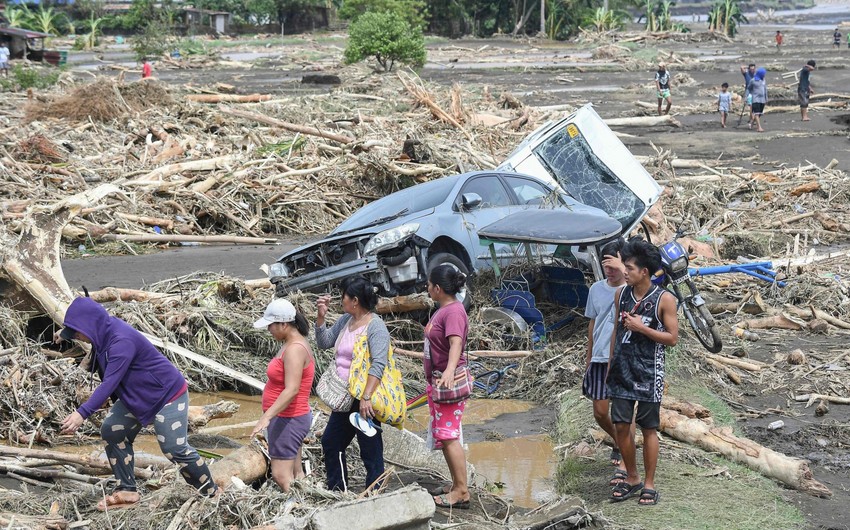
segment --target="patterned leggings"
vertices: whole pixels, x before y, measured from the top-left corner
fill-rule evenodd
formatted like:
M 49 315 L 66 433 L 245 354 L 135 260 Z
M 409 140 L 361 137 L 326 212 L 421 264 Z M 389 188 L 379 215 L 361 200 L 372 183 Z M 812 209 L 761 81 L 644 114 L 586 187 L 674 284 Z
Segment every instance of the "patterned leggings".
M 187 443 L 188 425 L 188 392 L 184 392 L 180 397 L 167 404 L 156 414 L 153 425 L 159 445 L 165 457 L 180 466 L 182 475 L 187 482 L 203 494 L 210 495 L 217 489 L 205 460 Z M 119 399 L 114 404 L 108 413 L 101 427 L 101 435 L 106 444 L 105 451 L 115 476 L 120 481 L 116 490 L 137 491 L 134 473 L 134 459 L 133 442 L 143 426 Z

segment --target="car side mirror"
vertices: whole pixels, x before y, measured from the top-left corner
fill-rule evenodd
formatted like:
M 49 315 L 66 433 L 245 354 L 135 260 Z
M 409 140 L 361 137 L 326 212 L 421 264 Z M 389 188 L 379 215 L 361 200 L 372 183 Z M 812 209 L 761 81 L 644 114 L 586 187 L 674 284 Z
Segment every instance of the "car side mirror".
M 464 211 L 469 211 L 475 208 L 480 205 L 483 201 L 480 195 L 476 193 L 466 193 L 462 195 L 462 202 L 461 206 Z

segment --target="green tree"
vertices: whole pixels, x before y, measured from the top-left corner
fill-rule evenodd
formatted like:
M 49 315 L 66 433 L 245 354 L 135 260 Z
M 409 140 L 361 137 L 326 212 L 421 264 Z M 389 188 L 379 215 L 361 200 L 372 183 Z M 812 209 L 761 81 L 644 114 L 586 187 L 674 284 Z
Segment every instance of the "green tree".
M 749 23 L 740 8 L 738 0 L 718 0 L 711 9 L 708 15 L 708 29 L 711 31 L 719 31 L 730 37 L 734 37 L 737 33 L 738 25 L 742 23 Z
M 67 24 L 67 19 L 64 14 L 56 11 L 52 7 L 45 9 L 42 5 L 38 11 L 33 12 L 29 21 L 30 29 L 57 36 L 60 32 L 59 27 Z
M 412 28 L 423 28 L 428 14 L 427 5 L 425 1 L 421 0 L 344 0 L 338 13 L 341 18 L 354 21 L 367 12 L 382 13 L 394 13 L 409 23 Z
M 350 25 L 348 44 L 344 52 L 345 62 L 352 64 L 374 56 L 384 71 L 391 71 L 396 61 L 410 64 L 414 66 L 422 66 L 426 58 L 424 38 L 420 29 L 413 27 L 398 14 L 391 12 L 367 12 L 360 16 Z
M 18 6 L 8 5 L 4 11 L 4 15 L 10 27 L 23 27 L 29 29 L 28 22 L 32 17 L 32 12 L 27 6 L 27 4 L 21 4 Z

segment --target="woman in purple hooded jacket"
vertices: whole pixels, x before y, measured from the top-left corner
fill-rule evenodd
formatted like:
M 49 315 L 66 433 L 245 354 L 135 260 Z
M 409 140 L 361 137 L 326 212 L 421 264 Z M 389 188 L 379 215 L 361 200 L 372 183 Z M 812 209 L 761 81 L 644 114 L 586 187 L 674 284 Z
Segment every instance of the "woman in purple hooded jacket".
M 68 340 L 75 339 L 92 345 L 91 370 L 99 373 L 101 382 L 87 401 L 62 421 L 63 433 L 74 433 L 89 416 L 99 409 L 112 397 L 113 403 L 101 427 L 101 435 L 106 443 L 106 454 L 118 483 L 116 490 L 97 505 L 100 510 L 137 503 L 140 499 L 134 475 L 133 442 L 143 426 L 153 423 L 157 440 L 164 455 L 171 461 L 178 464 L 185 480 L 205 495 L 214 495 L 217 489 L 205 460 L 187 442 L 188 420 L 188 385 L 179 370 L 139 332 L 122 320 L 112 316 L 98 303 L 89 298 L 76 298 L 70 305 L 66 313 L 61 338 Z

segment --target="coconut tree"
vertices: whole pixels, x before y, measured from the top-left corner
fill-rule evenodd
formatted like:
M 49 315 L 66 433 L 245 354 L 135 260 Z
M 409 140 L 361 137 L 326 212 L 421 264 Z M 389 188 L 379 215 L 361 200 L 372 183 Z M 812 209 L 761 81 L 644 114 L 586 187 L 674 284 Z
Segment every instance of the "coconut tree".
M 717 0 L 708 15 L 709 31 L 719 31 L 730 37 L 734 37 L 737 33 L 738 25 L 742 23 L 749 23 L 740 8 L 738 0 Z

